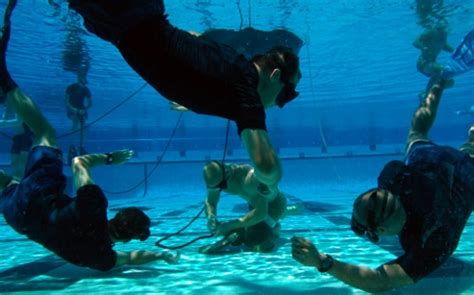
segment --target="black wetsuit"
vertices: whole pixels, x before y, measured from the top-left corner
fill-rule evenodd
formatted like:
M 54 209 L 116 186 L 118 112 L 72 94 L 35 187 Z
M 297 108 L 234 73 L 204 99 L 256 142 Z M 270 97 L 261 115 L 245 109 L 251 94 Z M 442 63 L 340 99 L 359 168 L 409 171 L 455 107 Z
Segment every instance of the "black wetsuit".
M 414 281 L 421 279 L 443 264 L 455 250 L 467 221 L 474 207 L 474 161 L 468 155 L 453 148 L 420 142 L 414 144 L 407 158 L 406 165 L 399 161 L 393 161 L 386 165 L 379 176 L 379 187 L 386 189 L 399 196 L 407 215 L 407 220 L 399 236 L 401 245 L 406 252 L 395 260 Z
M 3 211 L 4 217 L 8 224 L 19 233 L 40 244 L 64 259 L 73 264 L 103 271 L 109 270 L 115 266 L 117 257 L 108 233 L 107 207 L 108 203 L 101 189 L 95 185 L 87 185 L 80 188 L 77 192 L 77 197 L 71 198 L 63 193 L 66 185 L 66 179 L 62 171 L 63 166 L 61 152 L 56 149 L 42 146 L 33 148 L 29 155 L 24 177 L 19 184 L 11 184 L 3 192 L 1 196 L 4 206 Z
M 199 38 L 172 26 L 168 21 L 164 13 L 163 0 L 69 0 L 70 7 L 83 16 L 86 28 L 100 37 L 115 44 L 131 67 L 163 96 L 184 106 L 197 113 L 218 116 L 236 121 L 239 134 L 246 128 L 266 130 L 264 109 L 257 91 L 259 77 L 255 65 L 229 46 L 216 43 L 205 38 Z
M 86 110 L 86 108 L 84 102 L 86 97 L 91 99 L 91 94 L 89 89 L 85 86 L 78 83 L 76 83 L 69 85 L 66 89 L 66 93 L 69 97 L 69 104 L 73 107 L 80 110 Z M 72 116 L 76 115 L 75 113 L 71 112 L 71 111 L 68 107 L 67 112 L 68 118 L 72 118 Z M 87 118 L 87 113 L 83 113 L 85 114 L 81 116 L 85 119 Z

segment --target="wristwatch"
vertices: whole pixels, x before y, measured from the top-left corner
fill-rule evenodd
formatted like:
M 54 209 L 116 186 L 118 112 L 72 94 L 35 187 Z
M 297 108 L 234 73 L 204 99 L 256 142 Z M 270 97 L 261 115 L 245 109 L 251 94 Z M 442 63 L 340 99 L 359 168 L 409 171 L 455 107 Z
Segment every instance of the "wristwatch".
M 332 256 L 327 254 L 326 254 L 324 259 L 321 260 L 321 263 L 319 267 L 317 268 L 319 272 L 323 273 L 329 271 L 332 267 L 334 263 L 334 260 Z
M 112 153 L 105 153 L 106 157 L 105 164 L 108 165 L 112 164 L 113 160 L 113 158 Z

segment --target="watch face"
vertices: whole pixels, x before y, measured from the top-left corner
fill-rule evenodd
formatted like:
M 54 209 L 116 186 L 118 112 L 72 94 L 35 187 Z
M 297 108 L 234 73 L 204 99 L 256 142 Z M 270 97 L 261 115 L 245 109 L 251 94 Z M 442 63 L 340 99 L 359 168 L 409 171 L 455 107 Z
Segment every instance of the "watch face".
M 331 255 L 326 255 L 325 259 L 322 260 L 321 263 L 320 267 L 317 269 L 321 272 L 327 272 L 333 265 L 334 261 Z

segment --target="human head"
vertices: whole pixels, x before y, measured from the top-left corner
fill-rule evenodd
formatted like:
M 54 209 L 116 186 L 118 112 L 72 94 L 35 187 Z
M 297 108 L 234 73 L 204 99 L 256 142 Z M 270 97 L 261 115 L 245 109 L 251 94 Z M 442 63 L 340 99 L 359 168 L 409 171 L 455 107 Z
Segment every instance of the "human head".
M 405 213 L 399 198 L 386 190 L 378 188 L 373 188 L 358 196 L 354 202 L 351 224 L 351 229 L 358 235 L 363 235 L 365 234 L 370 241 L 376 243 L 379 239 L 379 235 L 389 235 L 398 234 L 401 230 L 405 221 Z
M 109 231 L 110 235 L 114 241 L 127 242 L 133 239 L 137 239 L 143 241 L 147 239 L 150 235 L 150 220 L 148 216 L 141 210 L 135 207 L 129 207 L 119 210 L 115 216 L 115 217 L 109 220 Z
M 269 80 L 271 86 L 277 87 L 277 94 L 270 103 L 278 105 L 281 108 L 287 103 L 296 98 L 300 94 L 295 91 L 296 86 L 301 78 L 301 73 L 299 67 L 299 58 L 290 47 L 276 46 L 262 55 L 255 55 L 251 60 L 258 65 L 261 69 L 269 74 L 270 82 Z

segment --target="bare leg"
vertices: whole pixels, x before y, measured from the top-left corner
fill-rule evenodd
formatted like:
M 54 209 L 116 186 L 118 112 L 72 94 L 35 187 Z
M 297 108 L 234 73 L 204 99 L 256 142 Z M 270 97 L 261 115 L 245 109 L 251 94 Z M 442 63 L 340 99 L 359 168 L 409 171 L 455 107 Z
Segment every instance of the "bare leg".
M 428 133 L 432 126 L 435 120 L 438 108 L 444 88 L 444 80 L 440 80 L 439 82 L 435 82 L 430 89 L 428 94 L 414 114 L 412 118 L 411 126 L 408 134 L 407 143 L 407 147 L 406 152 L 408 153 L 413 143 L 419 141 L 429 141 L 428 137 Z
M 472 125 L 469 130 L 468 133 L 468 139 L 460 148 L 461 151 L 466 153 L 470 155 L 470 156 L 474 158 L 474 125 Z
M 30 127 L 35 136 L 35 141 L 34 145 L 41 145 L 53 147 L 57 146 L 55 130 L 30 98 L 23 93 L 19 88 L 16 88 L 8 93 L 7 101 L 15 111 L 21 120 Z

